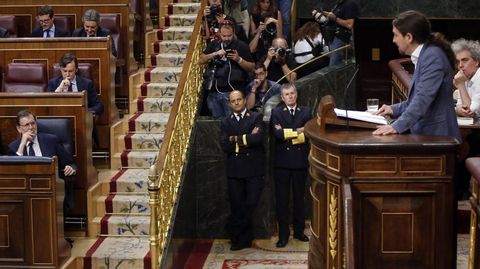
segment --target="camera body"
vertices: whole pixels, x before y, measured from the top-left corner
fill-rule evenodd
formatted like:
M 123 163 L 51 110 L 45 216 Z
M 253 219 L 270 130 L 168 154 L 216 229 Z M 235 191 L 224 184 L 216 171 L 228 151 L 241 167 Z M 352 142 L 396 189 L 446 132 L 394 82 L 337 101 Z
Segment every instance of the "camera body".
M 272 40 L 276 37 L 277 31 L 277 26 L 275 22 L 271 22 L 265 25 L 265 29 L 262 31 L 261 36 L 264 39 Z M 260 21 L 262 22 L 264 22 L 268 19 L 266 18 L 274 17 L 272 13 L 271 12 L 267 12 L 267 13 L 260 16 Z
M 233 51 L 234 50 L 230 48 L 226 48 L 224 49 L 226 53 L 225 56 L 226 57 L 228 57 Z
M 291 52 L 291 49 L 287 48 L 286 49 L 284 48 L 280 47 L 275 50 L 276 54 L 280 55 L 278 56 L 284 57 Z
M 209 5 L 210 13 L 207 17 L 207 21 L 210 26 L 216 19 L 216 16 L 219 14 L 223 14 L 223 11 L 222 6 L 214 4 Z
M 312 15 L 315 20 L 316 21 L 323 25 L 324 24 L 325 24 L 330 20 L 327 17 L 322 14 L 322 10 L 318 11 L 317 10 L 313 10 L 312 13 Z

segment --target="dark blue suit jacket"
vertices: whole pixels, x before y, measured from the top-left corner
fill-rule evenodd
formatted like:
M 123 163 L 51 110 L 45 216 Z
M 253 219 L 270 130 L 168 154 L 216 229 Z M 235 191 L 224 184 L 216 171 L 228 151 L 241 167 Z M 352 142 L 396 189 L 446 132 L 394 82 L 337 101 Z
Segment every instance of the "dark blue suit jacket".
M 78 170 L 77 166 L 73 159 L 72 155 L 67 152 L 63 146 L 59 141 L 57 136 L 52 134 L 44 133 L 38 133 L 37 135 L 40 148 L 43 156 L 48 157 L 58 156 L 58 161 L 59 169 L 63 170 L 66 165 L 69 165 L 76 170 Z M 17 156 L 16 152 L 18 148 L 20 143 L 20 138 L 8 144 L 8 154 L 11 156 Z M 24 155 L 27 155 L 25 148 Z M 60 175 L 64 175 L 61 172 Z
M 105 28 L 99 27 L 97 27 L 96 37 L 106 37 L 110 35 L 111 36 L 112 35 L 110 30 Z M 81 27 L 76 29 L 75 29 L 72 34 L 72 37 L 87 37 L 87 35 L 83 27 Z M 116 58 L 117 57 L 117 53 L 115 44 L 112 38 L 112 56 L 113 54 Z
M 70 33 L 60 28 L 56 25 L 55 26 L 55 37 L 69 37 L 70 35 Z M 44 33 L 43 29 L 40 27 L 38 27 L 34 29 L 31 34 L 31 37 L 43 37 L 43 33 Z
M 399 133 L 403 133 L 409 130 L 413 134 L 445 136 L 456 137 L 460 143 L 461 138 L 452 97 L 452 88 L 453 72 L 446 55 L 440 47 L 425 44 L 420 53 L 418 61 L 409 88 L 408 96 L 407 100 L 397 104 L 392 105 L 393 117 L 398 118 L 391 126 Z
M 284 129 L 291 129 L 295 130 L 302 127 L 312 118 L 312 114 L 310 108 L 297 105 L 294 117 L 291 116 L 290 112 L 285 104 L 281 104 L 273 109 L 271 115 L 271 122 L 272 132 L 275 138 L 274 166 L 277 167 L 292 169 L 303 169 L 308 167 L 308 160 L 309 146 L 308 142 L 300 144 L 293 145 L 291 139 L 285 139 L 284 133 Z M 273 126 L 278 124 L 283 128 L 278 130 Z
M 87 91 L 88 99 L 88 110 L 95 113 L 97 116 L 103 113 L 104 107 L 100 100 L 96 91 L 93 84 L 92 80 L 76 75 L 77 88 L 79 92 L 83 91 Z M 59 77 L 49 80 L 48 87 L 48 91 L 53 92 L 57 89 L 64 77 L 59 76 Z
M 232 113 L 221 121 L 221 143 L 223 150 L 227 155 L 226 165 L 227 177 L 242 178 L 261 176 L 265 174 L 265 157 L 262 138 L 263 138 L 264 128 L 262 118 L 262 114 L 247 110 L 243 119 L 239 123 L 233 113 Z M 235 152 L 236 148 L 236 143 L 229 141 L 229 136 L 237 136 L 237 140 L 239 141 L 239 149 L 238 153 Z M 255 127 L 259 127 L 259 131 L 255 134 L 251 134 Z M 245 134 L 246 144 L 243 143 L 243 136 Z

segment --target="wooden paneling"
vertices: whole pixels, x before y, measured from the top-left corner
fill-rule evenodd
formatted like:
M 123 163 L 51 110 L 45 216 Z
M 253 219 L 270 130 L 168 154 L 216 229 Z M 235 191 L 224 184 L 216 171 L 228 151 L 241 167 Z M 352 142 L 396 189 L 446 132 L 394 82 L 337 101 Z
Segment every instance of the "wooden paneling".
M 456 238 L 454 227 L 454 190 L 453 171 L 457 141 L 448 137 L 409 135 L 381 136 L 373 136 L 370 130 L 333 128 L 321 129 L 315 118 L 307 123 L 305 130 L 312 146 L 309 160 L 312 182 L 310 190 L 313 204 L 312 223 L 312 236 L 310 241 L 309 268 L 357 268 L 368 269 L 419 268 L 444 269 L 455 268 Z
M 86 194 L 89 187 L 96 183 L 98 178 L 97 171 L 93 165 L 92 160 L 92 143 L 91 139 L 92 123 L 92 119 L 91 114 L 87 112 L 86 101 L 86 96 L 82 93 L 32 93 L 28 94 L 0 93 L 0 125 L 2 129 L 0 133 L 1 154 L 7 154 L 7 145 L 13 140 L 18 138 L 18 133 L 15 127 L 15 117 L 19 110 L 26 109 L 31 111 L 39 118 L 67 118 L 71 124 L 74 147 L 74 158 L 79 168 L 77 172 L 75 183 L 75 208 L 65 214 L 69 215 L 80 216 L 87 216 Z M 46 186 L 45 180 L 37 177 L 35 180 L 26 180 L 22 178 L 12 178 L 0 182 L 0 186 L 11 189 L 42 188 Z
M 98 37 L 100 38 L 54 38 L 45 40 L 33 38 L 13 39 L 0 39 L 0 69 L 5 70 L 8 63 L 16 62 L 43 63 L 47 65 L 48 78 L 52 78 L 53 65 L 57 63 L 65 53 L 69 52 L 74 53 L 80 62 L 86 62 L 92 64 L 92 79 L 98 87 L 97 91 L 101 100 L 105 107 L 105 111 L 96 121 L 96 125 L 100 133 L 109 137 L 109 127 L 118 121 L 119 117 L 115 102 L 114 77 L 115 69 L 114 60 L 111 54 L 111 39 Z M 109 150 L 109 143 L 104 143 L 99 147 Z
M 0 186 L 9 186 L 9 182 L 17 182 L 19 178 L 28 182 L 49 181 L 40 189 L 29 186 L 20 190 L 7 187 L 0 187 L 0 268 L 31 268 L 37 266 L 44 268 L 58 268 L 70 255 L 70 247 L 64 238 L 63 229 L 63 215 L 61 206 L 63 197 L 63 181 L 57 181 L 57 165 L 53 158 L 50 162 L 36 163 L 12 162 L 0 164 Z
M 128 97 L 128 75 L 135 71 L 137 66 L 133 56 L 133 43 L 134 15 L 130 6 L 130 0 L 101 0 L 97 1 L 87 0 L 79 0 L 71 1 L 54 0 L 48 1 L 48 5 L 52 7 L 57 15 L 65 15 L 74 17 L 74 24 L 76 28 L 82 27 L 82 23 L 81 19 L 84 12 L 89 9 L 94 9 L 101 13 L 120 14 L 120 29 L 121 37 L 120 42 L 122 43 L 123 51 L 121 54 L 125 63 L 125 68 L 122 68 L 122 78 L 123 82 L 120 90 L 119 95 Z M 0 4 L 0 9 L 2 14 L 10 14 L 23 18 L 21 25 L 24 29 L 22 31 L 30 32 L 35 27 L 36 21 L 35 17 L 39 6 L 46 4 L 46 3 L 33 0 L 2 0 Z M 138 29 L 137 35 L 144 39 L 145 27 Z

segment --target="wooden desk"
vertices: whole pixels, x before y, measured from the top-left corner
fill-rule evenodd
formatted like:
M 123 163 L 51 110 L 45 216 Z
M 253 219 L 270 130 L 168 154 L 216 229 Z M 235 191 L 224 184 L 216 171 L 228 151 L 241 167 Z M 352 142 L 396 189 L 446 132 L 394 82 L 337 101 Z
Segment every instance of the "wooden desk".
M 64 238 L 63 227 L 63 182 L 57 177 L 57 164 L 56 159 L 41 157 L 9 157 L 1 156 L 0 161 L 0 267 L 5 268 L 58 268 L 70 255 L 70 247 Z
M 454 198 L 454 173 L 456 142 L 453 138 L 434 136 L 407 135 L 373 136 L 370 130 L 359 130 L 328 126 L 322 130 L 314 118 L 305 127 L 306 135 L 310 139 L 311 149 L 309 158 L 312 181 L 310 189 L 313 204 L 312 225 L 312 236 L 310 240 L 309 265 L 310 269 L 325 268 L 375 268 L 379 269 L 412 268 L 451 269 L 455 268 L 456 254 L 456 234 L 454 228 L 455 205 Z
M 86 196 L 88 188 L 96 183 L 98 178 L 97 171 L 92 162 L 92 143 L 91 139 L 92 125 L 92 119 L 91 114 L 87 111 L 86 100 L 86 96 L 82 93 L 0 93 L 0 126 L 2 126 L 0 133 L 0 140 L 2 147 L 2 154 L 7 154 L 6 147 L 12 141 L 18 138 L 15 120 L 18 111 L 25 109 L 32 111 L 39 118 L 65 118 L 69 120 L 73 134 L 74 152 L 74 159 L 78 166 L 78 170 L 74 187 L 75 203 L 75 209 L 65 213 L 69 216 L 87 217 L 87 200 Z

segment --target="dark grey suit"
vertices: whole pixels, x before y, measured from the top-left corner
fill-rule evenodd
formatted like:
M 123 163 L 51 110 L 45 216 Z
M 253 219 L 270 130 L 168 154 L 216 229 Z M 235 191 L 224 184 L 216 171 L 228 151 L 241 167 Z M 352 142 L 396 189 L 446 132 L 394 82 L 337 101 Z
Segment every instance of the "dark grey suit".
M 461 141 L 460 131 L 457 122 L 452 95 L 452 86 L 453 72 L 446 55 L 440 47 L 425 44 L 420 53 L 410 86 L 409 85 L 408 99 L 400 103 L 392 105 L 393 117 L 398 118 L 391 126 L 399 133 L 403 133 L 409 130 L 413 134 L 448 136 L 454 137 Z
M 452 86 L 453 72 L 445 52 L 439 47 L 431 45 L 424 45 L 420 53 L 413 77 L 412 81 L 408 90 L 408 99 L 400 103 L 392 105 L 393 117 L 398 118 L 391 126 L 399 133 L 403 133 L 409 130 L 413 134 L 452 136 L 461 141 L 460 132 L 458 128 L 457 119 L 455 112 L 452 95 Z

